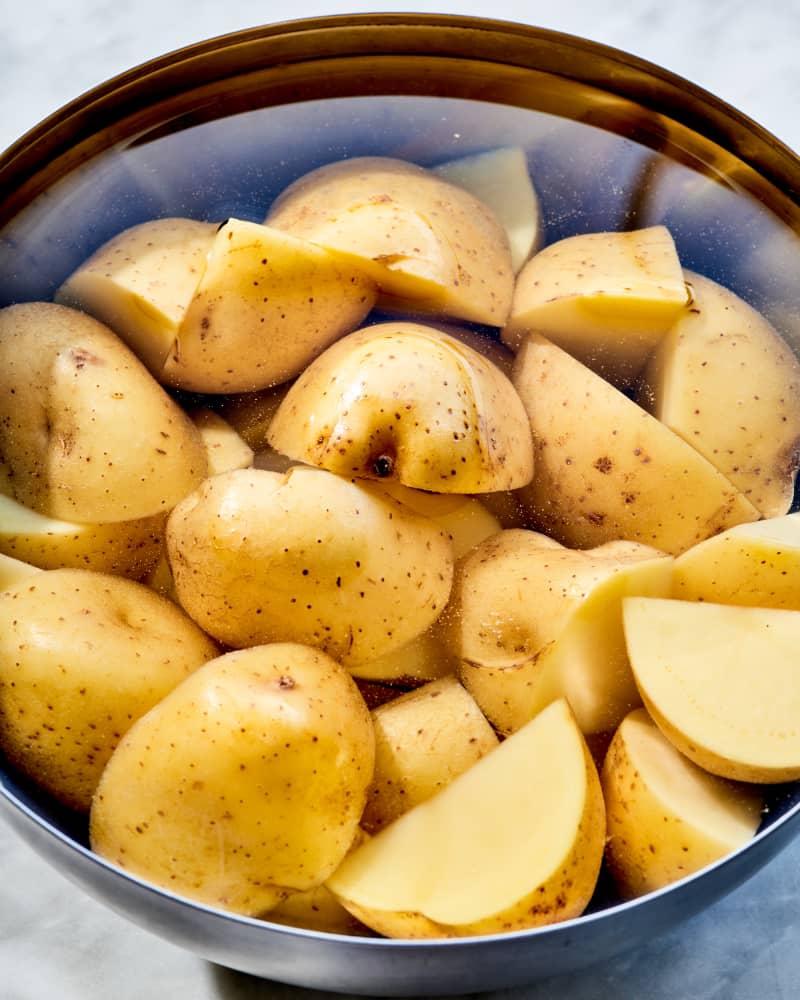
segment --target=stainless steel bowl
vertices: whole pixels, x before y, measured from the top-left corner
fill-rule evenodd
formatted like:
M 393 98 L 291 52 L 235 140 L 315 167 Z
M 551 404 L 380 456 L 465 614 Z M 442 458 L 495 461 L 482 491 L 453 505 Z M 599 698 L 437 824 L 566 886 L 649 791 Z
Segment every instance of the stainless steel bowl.
M 792 344 L 800 344 L 797 275 L 800 269 L 800 159 L 736 110 L 678 77 L 626 54 L 580 39 L 516 24 L 438 15 L 362 15 L 274 24 L 201 43 L 120 75 L 64 108 L 24 137 L 0 158 L 0 304 L 49 297 L 72 268 L 98 244 L 125 226 L 167 212 L 217 220 L 230 215 L 260 219 L 276 191 L 308 168 L 348 154 L 384 153 L 431 164 L 460 153 L 512 141 L 527 147 L 544 204 L 548 240 L 575 232 L 664 221 L 671 227 L 684 263 L 732 287 L 767 315 Z M 433 995 L 503 988 L 581 968 L 637 946 L 691 916 L 747 879 L 785 847 L 800 829 L 800 789 L 790 785 L 770 790 L 768 812 L 756 839 L 723 861 L 658 893 L 621 904 L 604 880 L 584 917 L 533 931 L 466 939 L 419 942 L 347 937 L 297 930 L 209 909 L 148 885 L 95 857 L 87 847 L 85 825 L 19 776 L 0 758 L 0 813 L 34 849 L 89 893 L 156 934 L 231 968 L 307 987 L 370 995 Z

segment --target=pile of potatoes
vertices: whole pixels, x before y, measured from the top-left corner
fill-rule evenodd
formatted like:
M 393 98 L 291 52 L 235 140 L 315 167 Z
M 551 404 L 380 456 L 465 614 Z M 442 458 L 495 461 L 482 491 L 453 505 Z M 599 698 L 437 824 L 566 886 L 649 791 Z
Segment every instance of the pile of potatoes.
M 7 761 L 69 808 L 87 815 L 92 850 L 126 871 L 209 906 L 320 930 L 408 937 L 462 936 L 529 928 L 578 916 L 591 901 L 604 860 L 623 897 L 640 895 L 682 878 L 743 845 L 759 828 L 766 785 L 800 779 L 800 677 L 793 662 L 800 638 L 800 515 L 790 514 L 800 454 L 800 364 L 774 328 L 731 290 L 683 269 L 666 228 L 576 235 L 547 246 L 524 151 L 502 148 L 430 169 L 382 157 L 341 161 L 301 177 L 273 203 L 264 221 L 159 218 L 118 234 L 67 278 L 53 303 L 20 303 L 0 311 L 0 744 Z

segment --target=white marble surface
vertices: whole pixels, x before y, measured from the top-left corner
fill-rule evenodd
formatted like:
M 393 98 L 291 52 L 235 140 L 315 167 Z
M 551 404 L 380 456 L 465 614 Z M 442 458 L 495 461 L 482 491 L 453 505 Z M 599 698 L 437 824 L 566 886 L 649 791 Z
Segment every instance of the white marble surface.
M 587 0 L 527 0 L 463 0 L 459 3 L 414 4 L 264 0 L 191 0 L 141 0 L 127 5 L 101 0 L 0 0 L 0 148 L 10 144 L 41 118 L 95 84 L 142 61 L 193 41 L 271 20 L 352 11 L 425 9 L 506 18 L 582 35 L 634 53 L 677 72 L 733 104 L 795 149 L 800 149 L 800 59 L 800 2 L 796 0 L 725 0 L 699 5 L 693 0 L 634 0 L 613 5 Z M 139 930 L 80 893 L 50 869 L 0 822 L 0 1000 L 81 1000 L 162 998 L 311 1000 L 314 994 L 218 969 Z M 710 910 L 638 952 L 586 973 L 502 995 L 537 1000 L 557 996 L 579 1000 L 608 996 L 645 1000 L 677 997 L 782 1000 L 796 997 L 800 971 L 800 906 L 800 842 L 752 880 Z

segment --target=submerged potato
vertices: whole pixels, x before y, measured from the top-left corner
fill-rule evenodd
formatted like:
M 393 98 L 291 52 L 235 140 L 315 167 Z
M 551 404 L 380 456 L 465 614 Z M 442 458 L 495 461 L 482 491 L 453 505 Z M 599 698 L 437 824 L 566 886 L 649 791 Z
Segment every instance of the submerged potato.
M 507 376 L 473 349 L 433 327 L 399 321 L 367 327 L 338 341 L 309 366 L 291 387 L 267 431 L 270 445 L 287 456 L 341 475 L 378 479 L 394 477 L 408 487 L 447 493 L 481 493 L 516 488 L 530 481 L 532 470 L 532 448 L 530 430 L 523 406 Z
M 216 645 L 179 609 L 142 585 L 120 578 L 84 570 L 65 569 L 40 572 L 0 593 L 0 746 L 12 763 L 68 807 L 87 811 L 99 777 L 113 750 L 130 726 L 195 669 L 218 654 Z
M 392 499 L 318 469 L 294 468 L 284 475 L 260 470 L 238 470 L 209 479 L 173 511 L 167 526 L 167 546 L 178 598 L 191 616 L 211 634 L 231 646 L 240 647 L 278 641 L 302 642 L 320 648 L 348 666 L 367 662 L 401 647 L 426 630 L 441 613 L 450 591 L 453 560 L 448 536 L 438 526 Z
M 11 306 L 0 311 L 0 481 L 3 492 L 43 515 L 64 520 L 91 523 L 127 521 L 164 513 L 200 483 L 206 472 L 206 454 L 199 434 L 187 415 L 162 389 L 138 359 L 112 331 L 85 314 L 58 304 L 29 303 Z
M 369 713 L 352 679 L 341 666 L 320 651 L 296 644 L 274 644 L 228 653 L 208 663 L 178 687 L 131 729 L 108 763 L 92 804 L 90 831 L 93 850 L 120 867 L 168 889 L 207 904 L 250 915 L 264 914 L 293 890 L 310 890 L 331 875 L 353 844 L 373 769 L 374 741 Z

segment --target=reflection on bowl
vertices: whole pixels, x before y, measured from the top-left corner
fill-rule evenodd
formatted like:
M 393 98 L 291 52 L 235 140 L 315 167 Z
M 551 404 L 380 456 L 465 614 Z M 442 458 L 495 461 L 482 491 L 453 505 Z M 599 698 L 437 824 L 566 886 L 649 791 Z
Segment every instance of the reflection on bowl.
M 766 315 L 792 346 L 800 344 L 794 280 L 800 263 L 799 206 L 787 193 L 800 187 L 800 161 L 759 128 L 689 84 L 632 57 L 577 39 L 518 25 L 441 16 L 367 15 L 270 26 L 207 42 L 129 72 L 64 109 L 13 146 L 0 161 L 4 197 L 0 212 L 0 304 L 51 298 L 65 277 L 103 242 L 126 227 L 164 214 L 216 221 L 230 217 L 261 221 L 276 194 L 305 171 L 343 157 L 387 154 L 431 167 L 458 155 L 502 145 L 522 145 L 540 193 L 547 243 L 578 233 L 668 224 L 685 266 L 727 285 Z M 789 842 L 799 826 L 800 791 L 792 785 L 770 787 L 763 826 L 749 845 L 697 875 L 633 902 L 621 903 L 605 874 L 583 917 L 536 930 L 456 940 L 410 941 L 317 933 L 223 913 L 171 895 L 111 866 L 89 851 L 85 821 L 54 802 L 0 759 L 0 808 L 25 841 L 86 890 L 155 933 L 229 967 L 308 987 L 377 995 L 447 994 L 508 987 L 582 967 L 638 945 L 703 908 L 753 874 Z

